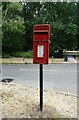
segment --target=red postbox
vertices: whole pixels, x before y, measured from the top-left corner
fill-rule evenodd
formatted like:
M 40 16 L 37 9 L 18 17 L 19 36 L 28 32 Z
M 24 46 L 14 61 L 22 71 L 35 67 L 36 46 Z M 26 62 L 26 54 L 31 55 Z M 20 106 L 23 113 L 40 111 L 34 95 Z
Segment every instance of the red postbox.
M 36 64 L 48 64 L 49 53 L 49 49 L 50 37 L 50 25 L 48 24 L 41 24 L 43 25 L 40 24 L 38 25 L 34 25 L 33 28 L 33 63 Z

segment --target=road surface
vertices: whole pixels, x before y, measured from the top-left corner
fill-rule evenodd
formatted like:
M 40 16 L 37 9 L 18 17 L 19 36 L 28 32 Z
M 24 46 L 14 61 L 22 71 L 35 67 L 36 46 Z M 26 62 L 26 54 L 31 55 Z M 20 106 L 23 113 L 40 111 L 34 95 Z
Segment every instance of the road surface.
M 53 64 L 43 65 L 44 67 L 44 89 L 55 90 L 63 92 L 67 92 L 68 93 L 75 94 L 76 96 L 77 92 L 77 65 L 76 63 L 74 64 Z M 2 67 L 2 78 L 12 78 L 14 79 L 13 83 L 21 84 L 23 85 L 27 85 L 32 87 L 39 88 L 39 65 L 31 64 L 3 64 Z

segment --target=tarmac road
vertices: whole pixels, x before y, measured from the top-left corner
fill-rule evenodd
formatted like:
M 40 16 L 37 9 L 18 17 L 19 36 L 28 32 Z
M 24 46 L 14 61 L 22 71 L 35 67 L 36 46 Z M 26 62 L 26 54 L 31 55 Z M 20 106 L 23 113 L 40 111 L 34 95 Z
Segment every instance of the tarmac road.
M 53 64 L 43 65 L 44 71 L 44 89 L 56 90 L 58 91 L 65 92 L 73 94 L 75 94 L 76 96 L 77 92 L 77 64 L 75 63 L 73 64 Z M 39 88 L 39 65 L 31 64 L 3 64 L 2 67 L 2 78 L 12 78 L 14 79 L 13 83 L 21 84 L 23 85 L 27 85 L 32 87 Z

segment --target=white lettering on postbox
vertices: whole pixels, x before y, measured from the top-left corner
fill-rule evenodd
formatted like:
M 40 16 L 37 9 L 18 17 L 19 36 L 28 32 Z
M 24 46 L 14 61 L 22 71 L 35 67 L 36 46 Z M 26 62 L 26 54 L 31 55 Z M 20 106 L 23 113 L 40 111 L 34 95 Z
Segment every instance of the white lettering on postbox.
M 38 45 L 38 47 L 37 51 L 38 49 L 37 53 L 37 57 L 43 57 L 44 55 L 44 46 L 42 45 Z

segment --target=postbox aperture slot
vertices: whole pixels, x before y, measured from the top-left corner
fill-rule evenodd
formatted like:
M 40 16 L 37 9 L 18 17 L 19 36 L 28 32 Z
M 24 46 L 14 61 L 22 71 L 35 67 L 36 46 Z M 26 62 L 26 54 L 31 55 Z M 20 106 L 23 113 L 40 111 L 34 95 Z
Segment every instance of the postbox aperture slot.
M 48 32 L 34 32 L 34 34 L 40 34 L 38 35 L 43 34 L 41 35 L 46 34 L 48 35 Z
M 34 32 L 34 40 L 40 41 L 41 39 L 42 41 L 45 40 L 43 41 L 47 40 L 48 42 L 49 38 L 48 32 Z

